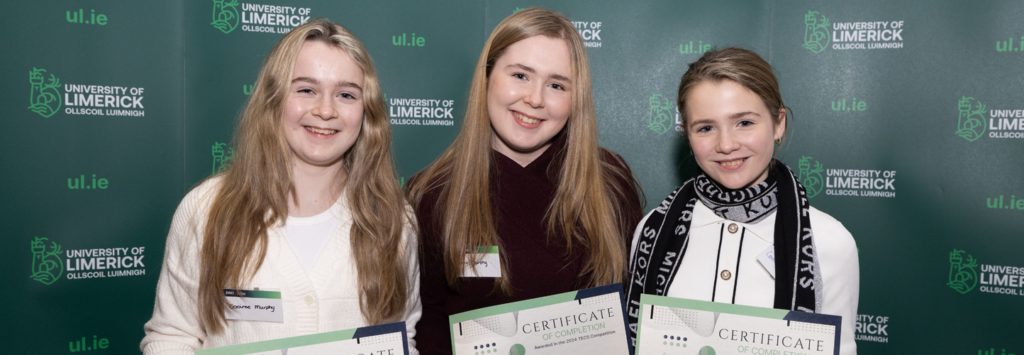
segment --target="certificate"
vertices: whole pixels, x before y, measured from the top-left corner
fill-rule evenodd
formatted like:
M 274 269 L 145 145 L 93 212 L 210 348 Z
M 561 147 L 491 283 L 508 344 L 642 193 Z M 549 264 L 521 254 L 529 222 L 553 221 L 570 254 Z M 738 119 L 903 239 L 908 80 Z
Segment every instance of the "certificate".
M 450 316 L 453 352 L 457 355 L 583 354 L 631 354 L 625 314 L 622 284 L 609 285 L 516 302 L 479 309 Z
M 684 299 L 642 294 L 637 339 L 637 355 L 650 354 L 698 354 L 703 355 L 726 354 L 775 355 L 839 355 L 841 320 L 839 316 Z
M 319 355 L 350 354 L 395 355 L 409 355 L 408 348 L 405 321 L 387 324 L 286 338 L 242 344 L 199 350 L 195 351 L 195 355 Z

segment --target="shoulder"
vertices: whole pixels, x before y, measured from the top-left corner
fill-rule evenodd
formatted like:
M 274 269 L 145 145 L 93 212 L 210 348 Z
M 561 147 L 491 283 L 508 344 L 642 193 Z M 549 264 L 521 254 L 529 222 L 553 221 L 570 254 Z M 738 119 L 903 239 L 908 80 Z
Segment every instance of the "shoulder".
M 217 176 L 207 179 L 200 183 L 187 193 L 178 206 L 173 218 L 171 228 L 170 237 L 198 236 L 203 228 L 212 204 L 218 193 L 223 181 L 223 176 Z
M 606 163 L 615 166 L 615 167 L 629 171 L 629 168 L 625 161 L 621 156 L 614 152 L 608 149 L 599 146 L 599 158 L 602 163 Z
M 857 245 L 852 235 L 843 225 L 843 224 L 828 214 L 811 206 L 810 213 L 811 227 L 814 233 L 814 242 L 819 254 L 822 256 L 819 260 L 833 260 L 846 262 L 857 259 Z

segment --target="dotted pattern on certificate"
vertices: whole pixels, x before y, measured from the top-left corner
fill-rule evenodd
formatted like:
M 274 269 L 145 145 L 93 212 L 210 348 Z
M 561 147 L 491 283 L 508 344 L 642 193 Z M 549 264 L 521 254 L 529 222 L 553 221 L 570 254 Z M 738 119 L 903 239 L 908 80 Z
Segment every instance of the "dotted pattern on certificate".
M 675 326 L 686 326 L 683 319 L 676 315 L 671 309 L 667 307 L 655 306 L 651 306 L 654 310 L 654 315 L 653 319 L 656 323 Z M 695 314 L 693 319 L 696 319 Z
M 359 343 L 369 345 L 386 343 L 393 342 L 402 342 L 401 333 L 388 333 L 390 334 L 385 334 L 373 336 L 359 338 Z
M 491 327 L 497 327 L 499 321 L 496 316 L 491 316 L 470 321 L 461 322 L 462 337 L 473 337 L 488 334 L 494 334 L 492 332 L 480 324 L 485 324 Z M 460 325 L 455 323 L 455 332 Z
M 801 322 L 793 321 L 789 321 L 789 327 L 798 330 L 811 332 L 830 335 L 835 335 L 835 326 L 831 325 Z
M 618 304 L 619 298 L 619 293 L 610 293 L 607 294 L 586 298 L 580 300 L 579 304 L 586 306 L 600 304 L 605 304 L 613 302 Z

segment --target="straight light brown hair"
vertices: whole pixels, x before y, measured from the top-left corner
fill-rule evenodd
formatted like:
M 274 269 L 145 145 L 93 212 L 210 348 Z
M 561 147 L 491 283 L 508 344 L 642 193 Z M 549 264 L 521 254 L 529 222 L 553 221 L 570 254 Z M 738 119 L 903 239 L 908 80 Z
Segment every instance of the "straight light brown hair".
M 565 159 L 555 197 L 545 217 L 549 236 L 565 236 L 568 256 L 574 242 L 582 244 L 589 254 L 582 271 L 580 285 L 586 287 L 621 282 L 627 270 L 624 236 L 630 235 L 634 226 L 627 224 L 624 212 L 619 207 L 642 209 L 639 201 L 627 201 L 627 195 L 614 180 L 629 181 L 636 190 L 635 181 L 627 171 L 601 160 L 599 155 L 615 156 L 598 147 L 596 122 L 589 66 L 583 41 L 569 20 L 555 12 L 535 7 L 519 11 L 502 21 L 490 35 L 478 60 L 471 84 L 467 110 L 461 131 L 451 146 L 434 162 L 415 177 L 407 189 L 412 204 L 419 204 L 426 191 L 443 186 L 437 206 L 425 207 L 438 209 L 439 225 L 443 226 L 445 271 L 448 284 L 457 290 L 468 250 L 475 250 L 479 246 L 499 245 L 503 276 L 497 280 L 495 288 L 508 296 L 513 293 L 503 244 L 516 241 L 502 241 L 495 228 L 494 211 L 490 190 L 493 132 L 487 108 L 487 90 L 489 76 L 494 65 L 508 47 L 524 39 L 538 35 L 564 40 L 569 50 L 572 70 L 571 111 L 562 134 L 566 135 L 566 143 L 556 155 Z M 473 268 L 479 255 L 471 254 Z
M 288 32 L 270 52 L 264 62 L 251 95 L 237 127 L 235 137 L 236 155 L 230 167 L 224 173 L 220 188 L 212 203 L 203 235 L 198 303 L 201 322 L 209 333 L 216 334 L 224 329 L 224 312 L 228 304 L 222 288 L 241 289 L 261 267 L 267 250 L 268 230 L 285 221 L 288 215 L 288 197 L 295 193 L 290 164 L 290 149 L 281 131 L 281 118 L 298 52 L 306 41 L 318 41 L 345 51 L 364 72 L 364 114 L 360 133 L 353 146 L 344 156 L 342 166 L 348 177 L 337 182 L 345 194 L 353 219 L 350 235 L 352 254 L 357 272 L 361 314 L 366 322 L 374 325 L 400 320 L 406 310 L 410 289 L 402 232 L 404 223 L 410 222 L 401 189 L 396 180 L 391 148 L 391 134 L 381 89 L 372 61 L 363 44 L 348 30 L 325 19 L 315 19 Z

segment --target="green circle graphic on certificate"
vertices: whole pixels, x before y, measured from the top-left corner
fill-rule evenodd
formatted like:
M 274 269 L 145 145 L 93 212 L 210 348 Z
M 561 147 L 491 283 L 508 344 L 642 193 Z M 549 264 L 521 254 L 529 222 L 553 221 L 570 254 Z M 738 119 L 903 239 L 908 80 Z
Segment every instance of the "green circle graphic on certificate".
M 520 344 L 515 344 L 510 348 L 509 353 L 509 355 L 525 355 L 526 353 L 526 347 Z
M 715 355 L 716 353 L 714 349 L 712 347 L 708 346 L 705 346 L 699 350 L 699 355 Z

